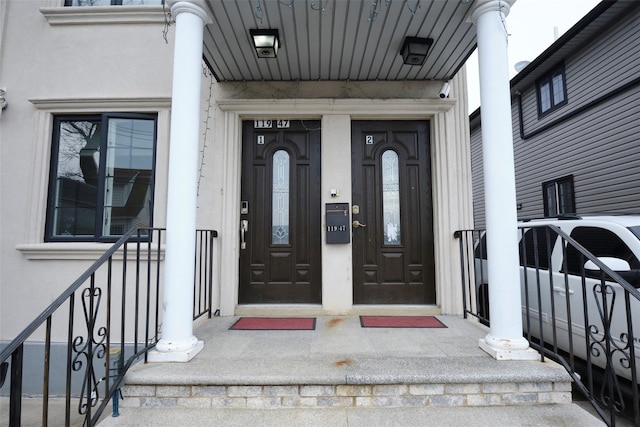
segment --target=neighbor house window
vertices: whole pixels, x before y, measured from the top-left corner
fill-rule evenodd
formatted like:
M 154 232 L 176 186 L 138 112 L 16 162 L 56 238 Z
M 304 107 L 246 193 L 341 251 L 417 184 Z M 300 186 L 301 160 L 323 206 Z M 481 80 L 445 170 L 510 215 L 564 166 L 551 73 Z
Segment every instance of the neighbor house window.
M 163 2 L 163 0 L 65 0 L 64 6 L 98 6 L 121 5 L 129 6 L 136 5 L 161 5 Z
M 153 207 L 153 189 L 156 137 L 156 114 L 105 113 L 100 115 L 56 116 L 54 122 L 46 229 L 46 241 L 113 241 L 133 227 L 150 227 Z
M 571 214 L 576 212 L 574 190 L 573 176 L 567 176 L 559 179 L 543 183 L 544 213 L 544 217 L 554 217 L 565 214 Z
M 538 80 L 537 84 L 538 106 L 538 112 L 540 117 L 545 115 L 566 104 L 567 102 L 564 66 L 556 68 L 553 72 Z

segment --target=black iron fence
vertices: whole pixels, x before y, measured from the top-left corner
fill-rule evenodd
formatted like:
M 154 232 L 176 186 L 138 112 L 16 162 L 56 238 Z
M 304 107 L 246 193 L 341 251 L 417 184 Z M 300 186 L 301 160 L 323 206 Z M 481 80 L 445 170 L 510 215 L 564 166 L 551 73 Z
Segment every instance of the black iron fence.
M 615 426 L 617 417 L 629 418 L 636 425 L 640 425 L 640 393 L 638 382 L 640 358 L 640 268 L 632 254 L 619 256 L 623 259 L 593 255 L 582 245 L 554 225 L 526 225 L 519 229 L 521 296 L 524 335 L 540 353 L 542 360 L 549 358 L 563 365 L 573 378 L 575 387 L 593 406 L 596 411 L 608 425 Z M 486 325 L 490 325 L 491 309 L 489 302 L 490 287 L 487 261 L 486 234 L 484 230 L 462 230 L 455 233 L 460 245 L 465 317 L 473 316 Z M 597 245 L 611 245 L 610 241 L 601 241 Z
M 3 411 L 2 418 L 11 426 L 21 426 L 24 399 L 30 394 L 38 395 L 37 399 L 29 399 L 30 406 L 37 400 L 41 414 L 41 425 L 48 425 L 52 418 L 50 401 L 53 396 L 64 400 L 64 414 L 55 414 L 55 424 L 94 426 L 113 397 L 113 412 L 117 412 L 118 391 L 122 385 L 126 371 L 136 362 L 146 357 L 161 337 L 162 263 L 164 255 L 164 229 L 133 229 L 111 247 L 0 353 L 0 387 L 9 386 L 9 411 Z M 215 231 L 197 230 L 195 258 L 196 276 L 194 287 L 194 319 L 205 315 L 212 316 L 213 258 Z
M 214 255 L 217 233 L 215 230 L 203 230 L 201 229 L 196 231 L 195 273 L 194 284 L 193 319 L 196 320 L 205 315 L 212 318 L 213 292 L 214 270 L 213 266 L 214 262 Z

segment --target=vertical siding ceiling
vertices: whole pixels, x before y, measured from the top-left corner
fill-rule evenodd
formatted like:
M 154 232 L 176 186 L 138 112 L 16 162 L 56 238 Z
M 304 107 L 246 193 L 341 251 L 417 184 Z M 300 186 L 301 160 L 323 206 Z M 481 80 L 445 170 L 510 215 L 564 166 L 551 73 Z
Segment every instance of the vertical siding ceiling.
M 475 26 L 467 20 L 473 1 L 467 0 L 206 0 L 213 22 L 205 26 L 204 55 L 218 81 L 259 81 L 368 80 L 447 80 L 455 74 L 475 48 L 476 42 Z M 276 59 L 257 58 L 248 31 L 256 28 L 279 29 L 281 47 Z M 404 65 L 399 52 L 406 36 L 430 38 L 434 41 L 423 66 Z

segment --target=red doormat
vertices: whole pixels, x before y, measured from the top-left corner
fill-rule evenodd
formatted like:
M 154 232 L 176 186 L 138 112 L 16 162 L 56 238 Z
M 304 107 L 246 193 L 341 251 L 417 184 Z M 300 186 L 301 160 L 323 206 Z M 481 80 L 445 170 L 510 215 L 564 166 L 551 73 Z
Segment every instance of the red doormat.
M 281 318 L 263 317 L 242 317 L 231 326 L 229 330 L 315 330 L 316 318 L 293 318 L 285 317 Z
M 445 328 L 447 327 L 434 316 L 360 316 L 361 326 L 367 328 Z

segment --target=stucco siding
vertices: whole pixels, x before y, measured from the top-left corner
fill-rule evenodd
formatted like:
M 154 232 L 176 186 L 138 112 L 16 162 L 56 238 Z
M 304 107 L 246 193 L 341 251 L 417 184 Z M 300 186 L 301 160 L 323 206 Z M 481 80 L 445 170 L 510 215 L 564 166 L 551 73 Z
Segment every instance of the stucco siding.
M 141 8 L 144 22 L 118 16 L 119 8 L 84 8 L 80 17 L 61 6 L 61 1 L 46 0 L 3 2 L 4 23 L 0 53 L 0 83 L 6 87 L 9 106 L 0 117 L 1 194 L 0 215 L 0 340 L 10 341 L 111 246 L 97 241 L 45 242 L 45 237 L 54 116 L 61 114 L 96 114 L 106 112 L 148 113 L 157 114 L 154 203 L 154 227 L 165 227 L 167 200 L 174 39 L 175 29 L 170 26 L 167 41 L 163 38 L 164 16 L 161 7 Z M 241 157 L 241 121 L 269 117 L 323 120 L 326 153 L 323 159 L 323 203 L 336 201 L 329 196 L 329 188 L 341 188 L 341 201 L 350 202 L 351 179 L 349 166 L 351 120 L 430 120 L 435 201 L 434 227 L 436 232 L 438 304 L 434 309 L 447 313 L 460 313 L 462 301 L 459 292 L 458 248 L 452 232 L 471 224 L 471 201 L 466 104 L 466 82 L 463 71 L 451 79 L 452 89 L 448 99 L 438 97 L 442 81 L 231 82 L 219 83 L 203 69 L 197 226 L 219 230 L 217 262 L 221 266 L 215 280 L 224 284 L 214 290 L 214 309 L 221 308 L 223 315 L 232 315 L 237 307 Z M 351 247 L 324 246 L 323 263 L 339 272 L 341 281 L 325 282 L 323 313 L 345 313 L 352 309 Z M 54 325 L 53 341 L 65 340 L 64 325 Z M 116 265 L 114 275 L 121 275 Z
M 109 23 L 90 22 L 71 24 L 53 24 L 49 11 L 62 4 L 48 0 L 6 1 L 0 53 L 0 83 L 7 88 L 8 105 L 0 117 L 0 159 L 1 163 L 0 244 L 0 339 L 12 339 L 110 246 L 104 243 L 80 242 L 44 244 L 53 120 L 55 114 L 90 114 L 106 112 L 141 112 L 157 114 L 156 184 L 155 188 L 154 225 L 162 225 L 165 209 L 166 175 L 173 53 L 173 45 L 163 39 L 164 20 L 161 7 L 150 7 L 139 13 L 147 20 L 143 23 L 129 22 L 119 16 L 116 8 Z M 64 335 L 55 329 L 56 339 Z

